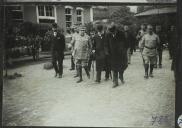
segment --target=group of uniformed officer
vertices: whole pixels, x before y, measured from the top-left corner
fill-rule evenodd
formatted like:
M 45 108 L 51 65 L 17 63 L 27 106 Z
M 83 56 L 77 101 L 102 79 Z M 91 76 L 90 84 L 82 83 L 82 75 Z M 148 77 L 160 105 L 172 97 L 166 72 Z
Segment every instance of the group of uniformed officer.
M 162 59 L 163 43 L 165 43 L 165 38 L 161 30 L 161 26 L 159 25 L 156 26 L 156 31 L 154 32 L 152 25 L 147 25 L 147 30 L 144 25 L 141 25 L 141 29 L 137 34 L 136 38 L 130 33 L 127 25 L 124 25 L 124 31 L 119 30 L 116 24 L 112 22 L 109 26 L 107 30 L 105 30 L 102 24 L 97 25 L 97 29 L 95 33 L 90 37 L 86 32 L 86 27 L 82 25 L 80 26 L 72 26 L 72 38 L 68 48 L 71 48 L 72 53 L 71 62 L 71 70 L 76 69 L 76 74 L 74 77 L 79 77 L 77 83 L 83 82 L 82 73 L 82 68 L 84 68 L 87 76 L 90 80 L 90 66 L 93 60 L 96 62 L 96 78 L 95 82 L 100 84 L 101 80 L 101 72 L 105 70 L 105 81 L 109 80 L 110 77 L 113 78 L 113 87 L 119 86 L 118 81 L 119 78 L 124 85 L 124 72 L 127 68 L 131 61 L 131 52 L 133 48 L 134 50 L 136 45 L 135 42 L 135 38 L 139 42 L 139 46 L 143 61 L 145 72 L 144 78 L 153 77 L 153 70 L 157 65 L 157 58 L 159 58 L 159 68 L 162 68 Z M 65 38 L 63 34 L 57 29 L 57 25 L 53 23 L 52 32 L 52 62 L 56 73 L 55 75 L 56 77 L 59 73 L 59 77 L 62 77 L 63 71 L 63 65 L 62 67 L 64 56 L 65 42 Z

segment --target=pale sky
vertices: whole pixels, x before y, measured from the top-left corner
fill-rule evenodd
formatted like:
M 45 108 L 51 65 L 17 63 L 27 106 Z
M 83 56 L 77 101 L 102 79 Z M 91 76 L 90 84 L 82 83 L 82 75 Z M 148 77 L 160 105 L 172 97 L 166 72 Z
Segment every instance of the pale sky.
M 137 6 L 127 6 L 130 7 L 131 11 L 136 13 L 137 11 Z

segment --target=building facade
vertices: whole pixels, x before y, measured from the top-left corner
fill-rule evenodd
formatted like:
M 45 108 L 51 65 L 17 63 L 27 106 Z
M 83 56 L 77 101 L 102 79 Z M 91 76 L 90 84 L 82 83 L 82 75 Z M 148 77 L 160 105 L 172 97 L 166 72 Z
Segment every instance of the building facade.
M 78 24 L 82 24 L 88 23 L 93 21 L 93 10 L 92 6 L 75 6 L 57 5 L 47 5 L 40 4 L 42 5 L 21 5 L 11 6 L 12 20 L 17 23 L 22 22 L 26 22 L 28 21 L 34 23 L 44 24 L 48 24 L 57 23 L 59 27 L 63 28 L 64 31 L 68 30 L 72 25 Z

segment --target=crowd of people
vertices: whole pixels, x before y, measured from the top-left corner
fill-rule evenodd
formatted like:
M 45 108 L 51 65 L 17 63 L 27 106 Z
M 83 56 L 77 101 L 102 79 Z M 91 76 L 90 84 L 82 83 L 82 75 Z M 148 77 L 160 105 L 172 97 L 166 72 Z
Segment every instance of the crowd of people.
M 72 53 L 71 56 L 71 70 L 76 70 L 74 77 L 78 77 L 77 83 L 83 82 L 82 72 L 83 67 L 89 80 L 91 67 L 95 61 L 96 67 L 96 78 L 95 82 L 100 84 L 101 80 L 101 74 L 103 70 L 105 73 L 105 81 L 112 79 L 113 83 L 113 88 L 119 86 L 118 79 L 120 79 L 122 84 L 126 83 L 125 82 L 124 77 L 124 73 L 128 66 L 131 62 L 131 56 L 137 47 L 139 48 L 139 52 L 141 52 L 141 56 L 143 60 L 144 70 L 144 78 L 147 79 L 150 77 L 153 77 L 153 69 L 158 67 L 162 69 L 162 56 L 164 45 L 168 44 L 170 59 L 173 59 L 175 51 L 175 44 L 176 38 L 175 27 L 172 25 L 169 32 L 166 33 L 162 31 L 161 25 L 152 26 L 151 24 L 146 25 L 142 24 L 140 29 L 136 36 L 132 34 L 130 30 L 128 25 L 123 25 L 123 30 L 119 30 L 117 25 L 113 22 L 108 25 L 106 30 L 104 25 L 98 24 L 96 28 L 96 32 L 88 34 L 86 32 L 86 28 L 84 25 L 76 26 L 72 26 L 71 30 L 71 34 L 72 38 L 69 47 Z M 62 78 L 63 72 L 63 64 L 65 44 L 65 37 L 61 31 L 59 31 L 57 24 L 54 23 L 52 26 L 52 35 L 51 42 L 52 60 L 53 66 L 55 70 L 55 77 Z

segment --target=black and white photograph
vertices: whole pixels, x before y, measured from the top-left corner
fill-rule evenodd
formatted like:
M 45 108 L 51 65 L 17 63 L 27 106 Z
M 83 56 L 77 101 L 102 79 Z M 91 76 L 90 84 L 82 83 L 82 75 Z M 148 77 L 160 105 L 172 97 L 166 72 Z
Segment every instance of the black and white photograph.
M 174 114 L 181 108 L 174 105 L 181 100 L 176 95 L 177 91 L 180 97 L 182 93 L 178 87 L 182 87 L 180 77 L 182 61 L 182 39 L 177 35 L 182 31 L 179 20 L 182 14 L 177 12 L 181 9 L 177 4 L 178 0 L 90 0 L 4 0 L 3 13 L 3 30 L 4 42 L 2 46 L 3 60 L 2 115 L 2 126 L 29 126 L 58 127 L 122 127 L 178 128 L 182 128 L 182 114 Z

